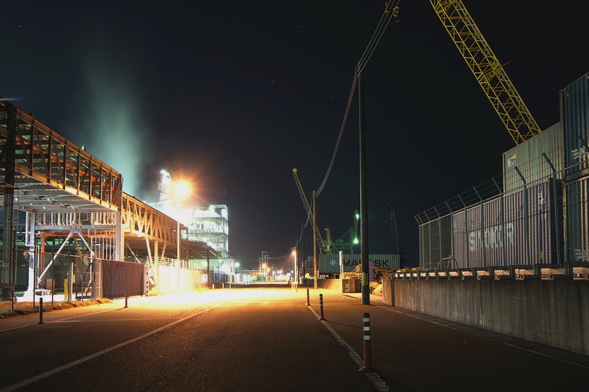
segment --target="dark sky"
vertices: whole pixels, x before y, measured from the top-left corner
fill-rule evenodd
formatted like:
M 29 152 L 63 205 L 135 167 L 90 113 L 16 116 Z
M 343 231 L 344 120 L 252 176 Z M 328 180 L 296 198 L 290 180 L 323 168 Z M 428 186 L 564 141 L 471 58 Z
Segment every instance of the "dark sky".
M 230 254 L 255 266 L 262 250 L 274 255 L 286 255 L 295 242 L 306 216 L 291 173 L 296 166 L 308 195 L 322 183 L 334 150 L 355 67 L 384 10 L 384 0 L 265 1 L 35 1 L 18 0 L 2 4 L 0 93 L 59 133 L 94 154 L 125 175 L 125 191 L 147 202 L 156 200 L 158 171 L 166 167 L 175 179 L 189 178 L 194 184 L 193 204 L 228 204 L 230 215 Z M 501 155 L 514 144 L 426 0 L 401 1 L 401 21 L 391 24 L 365 71 L 370 253 L 391 253 L 390 203 L 395 202 L 401 246 L 411 266 L 418 264 L 418 226 L 413 215 L 501 174 Z M 542 129 L 559 121 L 559 90 L 589 71 L 587 16 L 589 6 L 586 1 L 468 0 L 464 1 Z M 359 208 L 357 105 L 355 101 L 331 175 L 317 202 L 319 227 L 329 227 L 335 240 L 352 226 L 354 210 Z

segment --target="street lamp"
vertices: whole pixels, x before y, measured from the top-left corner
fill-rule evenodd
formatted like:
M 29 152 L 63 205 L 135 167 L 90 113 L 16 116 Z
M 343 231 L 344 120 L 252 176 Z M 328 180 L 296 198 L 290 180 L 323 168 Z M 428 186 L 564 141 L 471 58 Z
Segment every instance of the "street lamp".
M 294 273 L 295 277 L 294 277 L 293 281 L 295 285 L 298 284 L 298 272 L 297 255 L 297 251 L 296 247 L 293 247 L 292 253 L 293 257 L 294 267 Z
M 177 244 L 177 292 L 180 293 L 181 283 L 181 240 L 180 223 L 181 213 L 180 204 L 181 198 L 189 194 L 190 192 L 190 186 L 188 182 L 182 181 L 176 182 L 174 187 L 176 198 L 176 205 L 177 213 L 176 211 L 177 229 L 177 238 L 176 236 Z
M 177 210 L 177 258 L 179 262 L 181 258 L 181 246 L 180 221 L 181 215 L 180 204 L 181 198 L 189 194 L 190 192 L 190 184 L 185 181 L 178 181 L 175 185 L 175 190 L 176 198 L 177 206 L 176 204 Z
M 260 274 L 264 273 L 264 281 L 266 281 L 266 275 L 265 277 L 266 272 L 266 268 L 268 257 L 268 252 L 266 251 L 262 251 L 262 256 L 260 259 Z

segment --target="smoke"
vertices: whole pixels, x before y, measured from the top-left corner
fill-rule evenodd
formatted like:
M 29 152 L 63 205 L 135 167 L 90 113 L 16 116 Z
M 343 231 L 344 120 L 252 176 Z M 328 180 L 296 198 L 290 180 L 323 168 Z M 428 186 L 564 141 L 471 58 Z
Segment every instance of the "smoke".
M 144 190 L 142 186 L 142 172 L 147 161 L 149 147 L 150 133 L 140 99 L 141 95 L 132 79 L 123 72 L 107 71 L 116 68 L 93 62 L 87 69 L 85 86 L 80 104 L 82 109 L 84 123 L 80 133 L 76 138 L 79 144 L 83 145 L 88 152 L 122 174 L 123 178 L 123 190 L 130 195 L 140 198 Z

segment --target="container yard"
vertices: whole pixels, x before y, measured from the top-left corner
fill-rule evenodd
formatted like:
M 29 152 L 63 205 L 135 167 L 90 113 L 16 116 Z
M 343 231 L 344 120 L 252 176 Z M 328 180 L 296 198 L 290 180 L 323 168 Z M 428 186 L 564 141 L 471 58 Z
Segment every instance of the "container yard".
M 460 271 L 453 276 L 473 275 L 473 270 L 489 270 L 492 274 L 520 277 L 532 275 L 552 279 L 556 276 L 571 276 L 577 279 L 586 279 L 589 268 L 589 213 L 588 208 L 589 188 L 589 145 L 589 73 L 560 90 L 561 121 L 504 153 L 502 181 L 492 179 L 495 189 L 477 188 L 415 216 L 419 225 L 420 269 L 427 271 Z

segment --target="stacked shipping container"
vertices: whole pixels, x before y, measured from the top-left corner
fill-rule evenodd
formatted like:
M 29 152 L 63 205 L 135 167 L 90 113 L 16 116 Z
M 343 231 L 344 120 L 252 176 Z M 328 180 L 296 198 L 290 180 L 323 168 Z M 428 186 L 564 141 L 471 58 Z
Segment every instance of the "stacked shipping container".
M 462 209 L 426 222 L 418 220 L 420 224 L 420 266 L 427 269 L 444 267 L 473 268 L 550 265 L 563 266 L 567 263 L 589 263 L 589 73 L 561 90 L 561 121 L 530 140 L 506 152 L 503 157 L 503 192 L 501 196 Z M 448 220 L 452 222 L 449 236 Z
M 589 226 L 588 203 L 589 165 L 589 149 L 588 145 L 589 135 L 589 74 L 586 74 L 561 91 L 561 121 L 563 125 L 565 149 L 566 175 L 566 224 L 567 230 L 566 243 L 568 262 L 589 262 Z
M 589 132 L 589 74 L 587 74 L 565 88 L 561 92 L 561 122 L 563 125 L 565 149 L 565 159 L 568 181 L 585 176 L 589 173 L 589 149 L 588 144 Z
M 369 262 L 372 267 L 382 268 L 386 269 L 390 268 L 396 270 L 400 268 L 400 255 L 396 254 L 369 254 Z M 318 256 L 319 261 L 318 268 L 320 274 L 340 274 L 339 254 L 322 254 Z M 361 254 L 345 254 L 343 262 L 343 272 L 353 272 L 361 263 Z
M 558 259 L 556 229 L 558 222 L 555 216 L 556 209 L 552 200 L 561 200 L 561 186 L 554 186 L 552 182 L 545 182 L 489 200 L 420 226 L 420 266 L 426 269 L 518 267 L 539 264 L 556 264 Z M 443 226 L 447 230 L 440 230 Z
M 540 134 L 513 148 L 503 154 L 503 193 L 509 193 L 521 188 L 525 184 L 530 184 L 544 181 L 555 174 L 557 179 L 561 180 L 564 167 L 563 134 L 560 123 L 557 123 Z

